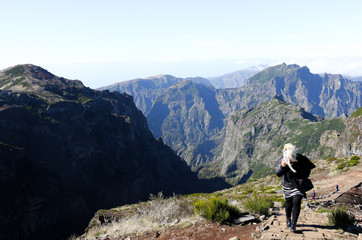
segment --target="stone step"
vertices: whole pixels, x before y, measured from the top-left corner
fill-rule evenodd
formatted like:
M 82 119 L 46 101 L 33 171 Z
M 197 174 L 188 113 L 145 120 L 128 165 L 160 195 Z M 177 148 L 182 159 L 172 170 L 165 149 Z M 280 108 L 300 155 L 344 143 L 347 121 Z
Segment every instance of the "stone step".
M 327 216 L 321 213 L 317 213 L 310 209 L 302 210 L 296 228 L 296 232 L 291 232 L 286 226 L 286 218 L 284 213 L 284 209 L 279 211 L 259 228 L 260 234 L 255 234 L 254 239 L 258 239 L 269 240 L 273 239 L 277 240 L 283 240 L 287 239 L 294 240 L 313 240 L 317 240 L 321 239 L 325 240 L 336 239 L 359 240 L 357 234 L 348 233 L 341 230 L 332 228 L 333 227 L 328 226 L 328 220 Z

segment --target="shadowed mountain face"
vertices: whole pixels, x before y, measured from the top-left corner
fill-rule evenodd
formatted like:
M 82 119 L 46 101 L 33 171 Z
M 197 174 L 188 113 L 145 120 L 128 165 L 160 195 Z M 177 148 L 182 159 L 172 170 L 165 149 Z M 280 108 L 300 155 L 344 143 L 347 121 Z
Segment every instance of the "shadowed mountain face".
M 208 182 L 200 182 L 185 163 L 160 141 L 155 140 L 147 127 L 146 119 L 135 106 L 131 95 L 92 90 L 83 86 L 81 82 L 59 78 L 39 67 L 31 65 L 20 65 L 0 72 L 0 197 L 1 207 L 0 231 L 2 239 L 58 239 L 69 236 L 71 233 L 83 231 L 94 212 L 101 208 L 108 208 L 147 199 L 150 193 L 163 191 L 166 196 L 175 193 L 185 193 L 211 191 L 226 186 L 216 181 L 211 188 Z
M 169 145 L 191 165 L 197 164 L 204 160 L 195 155 L 194 149 L 205 141 L 209 139 L 221 130 L 224 125 L 223 121 L 224 117 L 215 98 L 215 93 L 214 89 L 189 81 L 183 81 L 171 87 L 159 97 L 155 101 L 152 108 L 147 117 L 149 125 L 155 137 L 162 137 L 165 143 Z

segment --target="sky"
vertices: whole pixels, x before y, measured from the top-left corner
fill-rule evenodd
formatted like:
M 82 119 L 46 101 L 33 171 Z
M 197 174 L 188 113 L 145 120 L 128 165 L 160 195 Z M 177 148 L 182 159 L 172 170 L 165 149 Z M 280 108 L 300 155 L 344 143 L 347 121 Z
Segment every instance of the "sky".
M 314 73 L 330 73 L 354 76 L 362 76 L 362 1 L 358 0 L 335 1 L 317 0 L 296 1 L 278 0 L 56 0 L 19 0 L 6 1 L 0 0 L 0 70 L 19 64 L 31 63 L 42 67 L 56 75 L 71 79 L 81 80 L 87 87 L 96 88 L 127 80 L 163 74 L 169 74 L 178 77 L 214 77 L 261 64 L 272 65 L 283 63 L 307 66 Z

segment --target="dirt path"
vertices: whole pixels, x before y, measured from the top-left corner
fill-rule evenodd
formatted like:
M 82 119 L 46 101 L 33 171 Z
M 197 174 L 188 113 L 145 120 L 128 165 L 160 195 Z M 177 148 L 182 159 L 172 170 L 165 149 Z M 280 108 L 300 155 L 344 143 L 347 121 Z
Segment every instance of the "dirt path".
M 331 174 L 325 174 L 322 172 L 318 174 L 314 174 L 311 178 L 315 187 L 317 201 L 327 201 L 335 199 L 343 193 L 362 182 L 362 163 L 356 166 L 351 170 L 344 173 L 340 173 L 336 172 Z M 339 190 L 336 194 L 335 190 L 335 186 L 338 184 Z M 309 194 L 310 196 L 310 191 Z
M 307 207 L 304 208 L 300 214 L 297 225 L 297 231 L 293 234 L 286 226 L 286 219 L 284 209 L 279 211 L 267 221 L 263 223 L 255 234 L 255 239 L 289 239 L 298 240 L 307 239 L 305 240 L 314 239 L 335 239 L 362 240 L 362 233 L 343 232 L 342 230 L 332 228 L 328 226 L 328 218 L 326 214 L 318 213 Z M 322 172 L 312 176 L 313 183 L 316 189 L 317 201 L 320 202 L 332 201 L 355 186 L 362 182 L 362 164 L 360 164 L 347 172 L 341 173 L 336 173 L 329 175 Z M 335 186 L 337 183 L 339 187 L 339 191 L 335 193 Z M 310 191 L 308 195 L 310 196 Z
M 227 240 L 231 239 L 236 240 L 253 240 L 252 233 L 254 233 L 256 229 L 257 225 L 251 225 L 239 226 L 241 225 L 234 226 L 230 226 L 222 225 L 215 223 L 201 223 L 185 229 L 173 228 L 158 232 L 153 232 L 148 234 L 141 237 L 133 237 L 129 239 L 134 240 L 157 240 L 207 240 Z

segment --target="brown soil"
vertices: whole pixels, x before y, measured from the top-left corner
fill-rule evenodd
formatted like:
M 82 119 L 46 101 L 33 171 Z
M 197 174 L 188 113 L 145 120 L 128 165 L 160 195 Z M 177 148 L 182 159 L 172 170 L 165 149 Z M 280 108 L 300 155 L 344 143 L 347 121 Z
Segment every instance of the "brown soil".
M 221 225 L 217 223 L 198 223 L 188 228 L 181 229 L 177 228 L 172 228 L 161 231 L 157 231 L 144 234 L 146 235 L 136 237 L 136 236 L 131 237 L 127 238 L 133 240 L 149 240 L 153 239 L 162 240 L 170 240 L 168 239 L 177 240 L 189 240 L 193 239 L 202 240 L 228 240 L 231 238 L 236 237 L 240 240 L 250 240 L 254 239 L 250 236 L 255 232 L 257 225 L 253 225 L 251 224 L 242 226 L 240 225 L 226 226 L 228 225 Z M 123 237 L 117 240 L 127 239 Z

